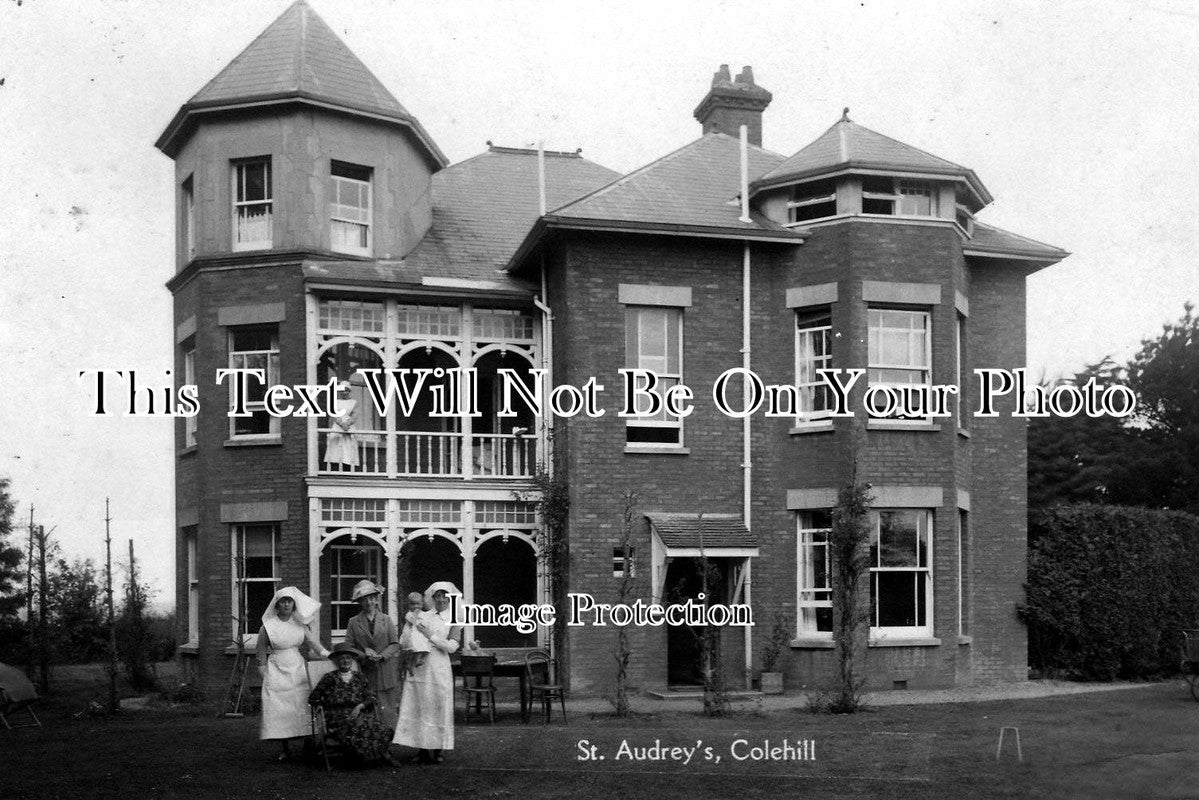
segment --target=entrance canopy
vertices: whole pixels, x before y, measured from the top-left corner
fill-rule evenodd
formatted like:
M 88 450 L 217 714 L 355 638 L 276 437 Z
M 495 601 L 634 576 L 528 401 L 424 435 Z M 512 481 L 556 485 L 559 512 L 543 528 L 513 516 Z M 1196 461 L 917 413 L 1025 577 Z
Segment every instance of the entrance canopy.
M 660 601 L 664 588 L 667 560 L 678 557 L 737 559 L 743 560 L 760 555 L 757 539 L 745 526 L 741 516 L 736 514 L 660 513 L 646 513 L 651 529 L 653 571 L 652 578 L 652 590 L 655 601 Z M 741 580 L 739 575 L 734 597 L 740 594 Z

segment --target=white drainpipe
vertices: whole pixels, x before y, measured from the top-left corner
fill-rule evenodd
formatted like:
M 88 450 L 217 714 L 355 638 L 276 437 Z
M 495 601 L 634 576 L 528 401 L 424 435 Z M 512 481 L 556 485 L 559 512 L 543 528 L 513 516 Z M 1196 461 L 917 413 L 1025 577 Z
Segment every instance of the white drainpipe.
M 742 291 L 743 301 L 742 347 L 743 367 L 747 374 L 751 367 L 751 334 L 750 301 L 751 279 L 750 271 L 751 259 L 749 242 L 745 241 L 743 247 Z M 751 521 L 752 449 L 750 415 L 743 417 L 743 521 L 747 530 L 752 530 Z M 741 125 L 740 130 L 741 191 L 742 222 L 750 223 L 748 189 L 748 137 L 747 126 Z M 752 663 L 752 627 L 746 626 L 744 630 L 744 668 L 746 688 L 751 685 Z M 745 559 L 742 601 L 748 605 L 752 603 L 751 588 L 751 570 L 752 558 Z M 750 383 L 746 380 L 743 387 L 744 407 L 748 407 L 751 392 Z

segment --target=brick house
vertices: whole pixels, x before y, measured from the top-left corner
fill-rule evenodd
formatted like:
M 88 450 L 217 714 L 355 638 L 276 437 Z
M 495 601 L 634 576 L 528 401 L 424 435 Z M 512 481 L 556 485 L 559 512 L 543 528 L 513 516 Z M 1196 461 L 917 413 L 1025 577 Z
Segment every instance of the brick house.
M 208 687 L 224 682 L 238 634 L 252 634 L 274 588 L 294 583 L 322 600 L 321 636 L 335 641 L 355 610 L 348 589 L 364 576 L 383 584 L 394 616 L 399 595 L 440 579 L 453 580 L 475 604 L 544 602 L 552 582 L 612 603 L 623 570 L 632 569 L 637 597 L 665 602 L 697 595 L 700 555 L 708 560 L 711 599 L 751 604 L 758 627 L 724 629 L 719 650 L 730 683 L 748 683 L 775 617 L 788 627 L 790 641 L 781 662 L 791 687 L 819 683 L 833 671 L 826 535 L 836 491 L 855 471 L 874 488 L 868 676 L 871 686 L 943 686 L 1024 678 L 1027 641 L 1015 614 L 1025 570 L 1025 430 L 1019 418 L 926 417 L 830 418 L 830 394 L 814 375 L 819 367 L 867 370 L 852 396 L 859 408 L 864 385 L 955 384 L 973 368 L 1024 364 L 1024 277 L 1067 253 L 973 220 L 991 198 L 974 172 L 842 119 L 790 159 L 761 148 L 762 115 L 771 98 L 746 69 L 734 79 L 723 66 L 696 112 L 703 137 L 624 177 L 572 153 L 497 147 L 452 166 L 417 121 L 301 0 L 289 9 L 180 109 L 156 145 L 177 164 L 177 272 L 172 279 L 178 376 L 199 386 L 200 416 L 179 422 L 176 436 L 177 594 L 184 669 Z M 476 415 L 434 416 L 429 396 L 379 415 L 358 369 L 476 368 Z M 212 380 L 224 368 L 261 368 L 272 385 L 347 383 L 357 414 L 348 430 L 329 417 L 271 417 L 258 382 L 249 382 L 245 416 L 225 417 L 232 387 Z M 526 376 L 532 368 L 547 369 L 544 386 L 581 385 L 593 376 L 607 388 L 601 417 L 500 416 L 502 369 Z M 695 638 L 684 628 L 646 627 L 632 630 L 633 681 L 645 689 L 698 679 Z M 688 418 L 616 416 L 620 368 L 643 368 L 696 389 L 695 411 Z M 768 383 L 798 387 L 787 416 L 730 418 L 705 396 L 722 371 L 746 365 Z M 611 682 L 612 627 L 565 628 L 562 657 L 573 690 L 603 693 Z M 538 464 L 550 464 L 569 486 L 565 574 L 546 575 L 536 502 Z M 551 643 L 549 632 L 476 627 L 467 634 L 504 653 Z M 632 548 L 622 547 L 622 496 L 636 491 Z M 460 391 L 445 371 L 430 381 L 448 396 Z

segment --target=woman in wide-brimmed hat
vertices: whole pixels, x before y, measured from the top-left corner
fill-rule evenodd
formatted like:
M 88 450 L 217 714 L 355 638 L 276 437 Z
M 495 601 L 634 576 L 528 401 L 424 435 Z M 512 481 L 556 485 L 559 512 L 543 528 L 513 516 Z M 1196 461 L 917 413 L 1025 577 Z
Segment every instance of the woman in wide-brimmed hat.
M 381 610 L 382 589 L 367 578 L 355 584 L 351 598 L 360 604 L 361 612 L 348 621 L 345 640 L 363 652 L 362 670 L 368 684 L 377 697 L 386 721 L 394 725 L 399 705 L 399 681 L 397 666 L 400 643 L 398 629 L 390 616 Z
M 277 591 L 263 615 L 256 651 L 259 672 L 262 677 L 262 714 L 260 738 L 264 740 L 279 740 L 282 744 L 281 760 L 289 756 L 289 740 L 310 735 L 311 723 L 307 700 L 311 686 L 300 647 L 307 643 L 309 650 L 323 657 L 328 653 L 309 628 L 321 605 L 292 585 Z
M 371 712 L 376 705 L 376 698 L 362 672 L 354 670 L 355 661 L 363 659 L 366 655 L 345 640 L 333 647 L 330 656 L 337 669 L 323 676 L 308 698 L 308 703 L 323 708 L 328 732 L 346 746 L 354 756 L 364 761 L 384 760 L 393 763 L 388 750 L 393 733 L 392 729 Z
M 401 701 L 400 716 L 394 739 L 395 743 L 419 749 L 419 760 L 428 763 L 440 763 L 445 760 L 441 751 L 453 749 L 453 704 L 454 690 L 450 655 L 458 650 L 460 629 L 451 624 L 451 597 L 462 595 L 448 580 L 431 584 L 424 594 L 428 609 L 419 616 L 414 628 L 427 638 L 430 646 L 428 655 L 423 664 L 413 667 L 406 676 Z

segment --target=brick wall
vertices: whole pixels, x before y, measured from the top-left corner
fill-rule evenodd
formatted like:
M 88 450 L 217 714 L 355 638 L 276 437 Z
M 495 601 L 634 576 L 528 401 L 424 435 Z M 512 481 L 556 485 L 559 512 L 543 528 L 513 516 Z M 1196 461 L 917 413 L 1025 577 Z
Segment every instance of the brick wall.
M 741 244 L 665 237 L 577 234 L 551 254 L 550 302 L 555 310 L 555 381 L 579 384 L 594 374 L 605 387 L 605 417 L 557 421 L 558 459 L 571 484 L 570 589 L 614 600 L 611 555 L 620 538 L 621 495 L 631 488 L 639 497 L 638 511 L 742 513 L 742 422 L 719 413 L 710 400 L 710 388 L 721 371 L 741 364 Z M 1025 656 L 1024 633 L 1012 614 L 1023 577 L 1024 424 L 1017 420 L 969 421 L 970 436 L 961 435 L 951 417 L 931 431 L 869 430 L 862 450 L 859 478 L 881 487 L 927 486 L 940 488 L 945 502 L 933 512 L 934 631 L 940 646 L 869 648 L 870 685 L 946 686 L 968 681 L 1020 679 Z M 957 384 L 955 290 L 970 299 L 968 366 L 1023 362 L 1023 274 L 993 269 L 970 271 L 964 263 L 959 236 L 949 228 L 854 222 L 817 229 L 801 248 L 754 245 L 752 275 L 752 367 L 768 384 L 794 382 L 794 311 L 786 306 L 786 289 L 836 281 L 840 295 L 833 307 L 834 367 L 867 366 L 867 306 L 862 297 L 863 280 L 941 285 L 940 302 L 931 306 L 933 383 Z M 754 649 L 759 654 L 776 611 L 795 619 L 796 524 L 786 502 L 788 489 L 835 488 L 847 480 L 852 462 L 854 420 L 837 421 L 833 431 L 793 436 L 791 419 L 767 419 L 759 413 L 752 418 L 753 461 L 752 526 L 762 553 L 753 561 Z M 624 421 L 615 416 L 620 386 L 616 370 L 624 365 L 624 309 L 617 297 L 619 283 L 691 287 L 693 304 L 684 311 L 684 381 L 696 391 L 695 412 L 683 425 L 687 454 L 626 454 Z M 585 627 L 569 631 L 570 677 L 576 690 L 604 692 L 610 688 L 614 630 Z M 973 644 L 958 644 L 958 489 L 972 497 Z M 634 630 L 633 681 L 650 686 L 666 682 L 666 636 L 661 629 Z M 833 673 L 832 650 L 793 650 L 783 658 L 789 685 L 815 685 Z M 740 634 L 729 632 L 732 683 L 741 680 Z M 636 545 L 639 553 L 650 552 L 648 526 L 641 524 Z M 646 569 L 639 596 L 650 595 Z M 853 406 L 861 408 L 861 389 L 856 391 Z

